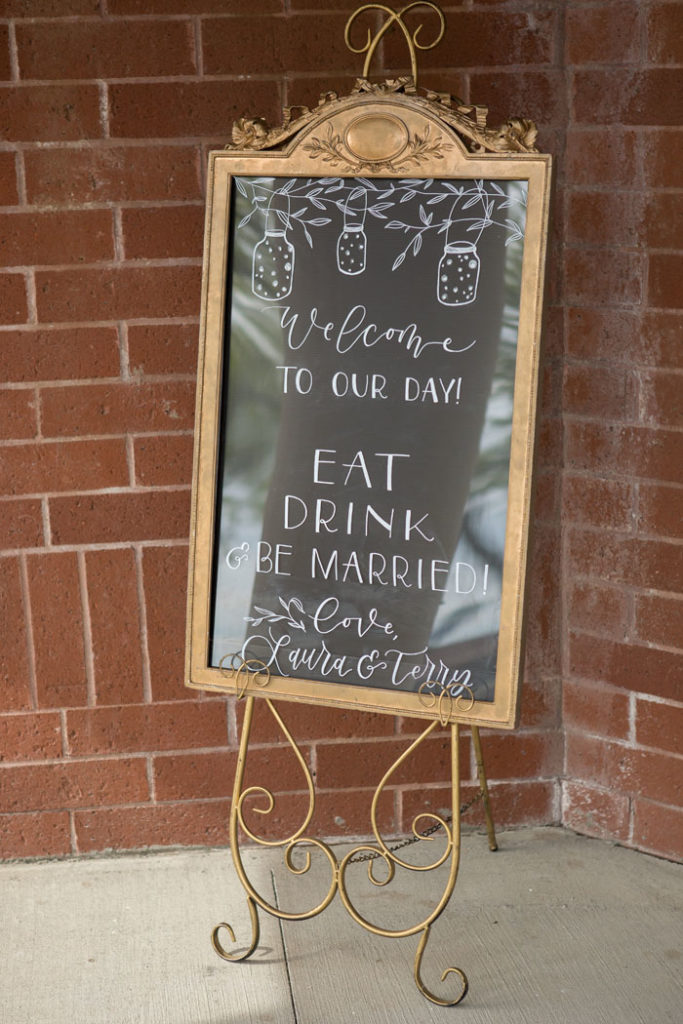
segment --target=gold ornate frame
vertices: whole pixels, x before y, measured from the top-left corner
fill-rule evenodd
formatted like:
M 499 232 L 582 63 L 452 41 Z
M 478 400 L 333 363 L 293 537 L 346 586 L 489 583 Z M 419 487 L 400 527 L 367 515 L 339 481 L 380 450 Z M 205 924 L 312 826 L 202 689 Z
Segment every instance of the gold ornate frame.
M 476 701 L 468 695 L 410 693 L 269 675 L 268 697 L 359 709 L 509 729 L 516 723 L 523 631 L 523 617 L 539 355 L 542 288 L 547 229 L 550 159 L 533 148 L 536 132 L 533 122 L 514 118 L 501 128 L 487 128 L 485 108 L 468 106 L 444 94 L 418 92 L 411 77 L 377 85 L 360 78 L 349 97 L 326 93 L 315 110 L 286 110 L 283 125 L 271 130 L 263 121 L 242 119 L 234 125 L 232 146 L 210 154 L 202 306 L 191 539 L 186 676 L 188 687 L 243 695 L 245 684 L 257 694 L 266 680 L 251 672 L 240 683 L 232 665 L 210 668 L 208 656 L 212 566 L 219 445 L 223 344 L 230 221 L 230 183 L 233 175 L 323 177 L 332 173 L 341 177 L 363 176 L 377 179 L 405 175 L 425 178 L 527 180 L 528 192 L 515 382 L 502 600 L 494 702 Z

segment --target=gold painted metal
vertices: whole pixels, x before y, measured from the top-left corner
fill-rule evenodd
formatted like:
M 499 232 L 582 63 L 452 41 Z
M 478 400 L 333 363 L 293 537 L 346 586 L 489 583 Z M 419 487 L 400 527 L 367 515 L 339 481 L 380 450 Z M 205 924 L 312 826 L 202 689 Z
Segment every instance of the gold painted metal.
M 333 90 L 322 94 L 317 107 L 312 110 L 305 106 L 285 107 L 281 126 L 270 127 L 263 118 L 240 118 L 233 126 L 231 143 L 226 146 L 226 150 L 247 152 L 270 150 L 283 145 L 309 127 L 317 125 L 325 114 L 332 113 L 339 104 L 345 105 L 350 100 L 360 100 L 364 97 L 411 97 L 417 109 L 422 110 L 426 116 L 431 114 L 456 133 L 467 151 L 474 153 L 523 154 L 537 153 L 535 146 L 537 128 L 532 120 L 512 116 L 502 125 L 491 128 L 487 126 L 488 108 L 482 105 L 468 104 L 449 94 L 425 90 L 423 95 L 419 94 L 412 76 L 400 76 L 381 83 L 372 83 L 364 78 L 357 79 L 349 97 L 340 97 Z M 372 165 L 373 161 L 355 163 L 347 158 L 350 173 L 354 174 L 364 167 Z M 397 173 L 401 171 L 403 165 L 399 163 L 388 168 Z
M 422 979 L 422 964 L 431 929 L 448 904 L 456 884 L 460 859 L 460 835 L 459 728 L 458 723 L 444 726 L 450 730 L 451 814 L 447 817 L 429 812 L 419 813 L 412 822 L 412 837 L 392 847 L 384 840 L 377 819 L 377 809 L 381 795 L 395 773 L 406 764 L 429 736 L 443 724 L 438 719 L 431 722 L 386 771 L 373 795 L 370 815 L 374 841 L 355 845 L 339 862 L 329 843 L 306 834 L 314 814 L 315 794 L 310 771 L 301 752 L 271 700 L 266 698 L 265 703 L 285 736 L 303 772 L 309 799 L 301 825 L 290 835 L 280 840 L 265 839 L 246 824 L 243 811 L 245 800 L 252 798 L 265 798 L 264 806 L 252 808 L 253 812 L 266 816 L 274 810 L 276 799 L 269 790 L 261 786 L 243 786 L 255 704 L 253 692 L 248 692 L 263 670 L 243 662 L 229 671 L 243 675 L 242 694 L 247 696 L 233 791 L 229 830 L 231 855 L 245 893 L 252 927 L 248 946 L 231 951 L 220 938 L 223 929 L 235 945 L 237 940 L 232 926 L 226 922 L 219 924 L 212 933 L 213 948 L 221 958 L 233 962 L 245 960 L 256 951 L 260 937 L 259 908 L 285 922 L 312 918 L 325 911 L 338 891 L 343 905 L 353 920 L 371 934 L 391 938 L 403 938 L 420 935 L 414 962 L 414 978 L 419 991 L 433 1003 L 443 1006 L 457 1005 L 468 992 L 468 979 L 459 967 L 447 967 L 441 976 L 442 983 L 452 974 L 459 980 L 458 990 L 450 997 L 441 996 L 429 990 Z M 443 890 L 432 911 L 422 920 L 403 928 L 386 928 L 365 916 L 350 893 L 347 877 L 350 865 L 367 861 L 368 880 L 375 887 L 386 887 L 395 878 L 397 868 L 411 872 L 429 872 L 449 863 Z M 282 848 L 286 870 L 301 877 L 310 871 L 312 861 L 311 854 L 317 851 L 326 859 L 330 870 L 329 885 L 321 899 L 307 910 L 295 912 L 284 910 L 265 899 L 254 887 L 247 874 L 240 849 L 239 829 L 259 846 Z M 445 848 L 426 864 L 415 864 L 397 855 L 398 850 L 414 842 L 431 842 L 433 833 L 438 830 L 445 833 Z M 480 798 L 484 793 L 485 776 L 480 744 L 477 737 L 477 761 L 480 783 Z M 377 859 L 383 862 L 385 875 L 379 878 L 374 870 Z M 295 855 L 304 853 L 303 863 L 295 863 Z M 424 829 L 425 822 L 431 822 L 431 827 Z
M 347 24 L 347 38 L 355 17 L 363 11 L 382 11 L 390 17 L 360 51 L 367 54 L 363 74 L 347 97 L 325 92 L 316 108 L 285 108 L 282 125 L 272 128 L 260 117 L 237 120 L 227 150 L 212 153 L 209 164 L 192 509 L 188 601 L 187 686 L 236 696 L 246 702 L 230 814 L 230 848 L 238 876 L 245 891 L 251 926 L 249 945 L 232 951 L 221 934 L 237 943 L 230 923 L 218 924 L 212 935 L 214 950 L 227 961 L 245 960 L 254 953 L 260 938 L 259 909 L 287 922 L 312 918 L 324 911 L 337 892 L 350 916 L 371 934 L 392 937 L 420 936 L 413 969 L 417 987 L 427 999 L 441 1006 L 457 1005 L 467 993 L 468 979 L 458 967 L 448 967 L 440 981 L 456 975 L 459 990 L 448 999 L 429 990 L 422 981 L 422 965 L 432 926 L 445 909 L 456 884 L 460 855 L 460 816 L 474 801 L 483 800 L 490 849 L 497 849 L 478 726 L 509 729 L 515 726 L 523 625 L 523 590 L 527 559 L 531 470 L 538 372 L 542 277 L 547 232 L 550 158 L 537 152 L 534 121 L 515 116 L 499 127 L 487 127 L 487 107 L 465 103 L 445 93 L 417 89 L 416 50 L 428 49 L 401 19 L 414 8 L 436 5 L 411 3 L 397 13 L 382 4 L 366 4 Z M 478 702 L 466 688 L 456 697 L 446 691 L 409 693 L 273 676 L 263 663 L 231 658 L 214 667 L 209 662 L 212 562 L 219 449 L 225 303 L 230 227 L 230 191 L 233 175 L 323 177 L 331 171 L 342 176 L 392 177 L 404 174 L 451 179 L 523 179 L 529 182 L 510 467 L 510 478 L 496 696 L 493 702 Z M 273 703 L 278 699 L 412 716 L 430 720 L 420 735 L 385 773 L 370 804 L 373 841 L 357 845 L 339 861 L 327 843 L 307 834 L 315 810 L 315 790 L 309 766 Z M 245 821 L 245 801 L 257 801 L 250 811 L 267 819 L 277 800 L 263 785 L 243 787 L 256 694 L 274 717 L 301 768 L 307 800 L 301 825 L 284 840 L 267 840 Z M 397 771 L 439 727 L 450 730 L 451 815 L 417 814 L 410 837 L 390 847 L 380 833 L 376 814 L 381 794 Z M 414 925 L 392 931 L 368 919 L 358 908 L 347 886 L 352 865 L 367 861 L 368 879 L 373 886 L 388 886 L 398 870 L 429 871 L 448 865 L 445 886 L 431 913 Z M 330 871 L 327 889 L 305 911 L 283 911 L 257 892 L 247 874 L 240 851 L 240 830 L 256 844 L 282 849 L 286 870 L 301 877 L 309 873 L 313 855 L 322 856 Z M 403 33 L 410 51 L 412 75 L 371 84 L 366 77 L 381 37 L 395 23 Z M 461 809 L 458 758 L 459 724 L 471 726 L 479 781 L 478 795 Z M 446 849 L 425 866 L 415 866 L 396 853 L 414 842 L 429 842 L 436 831 L 444 831 Z M 375 861 L 382 860 L 387 877 L 377 877 Z
M 483 800 L 489 847 L 492 852 L 497 851 L 498 847 L 495 832 L 491 808 L 489 790 L 485 771 L 481 741 L 479 730 L 477 726 L 472 726 L 472 736 L 475 753 L 481 799 Z
M 358 158 L 373 163 L 380 162 L 387 158 L 395 160 L 405 149 L 409 142 L 409 132 L 404 122 L 398 118 L 388 115 L 363 115 L 349 125 L 344 138 L 347 149 Z
M 398 25 L 402 31 L 410 53 L 412 80 L 417 84 L 417 61 L 416 50 L 426 51 L 435 48 L 443 38 L 446 23 L 443 13 L 437 5 L 427 0 L 416 0 L 397 12 L 382 3 L 368 3 L 357 9 L 348 19 L 345 29 L 345 42 L 350 51 L 358 54 L 367 53 L 362 75 L 367 78 L 372 61 L 378 45 L 389 28 L 394 24 Z M 417 8 L 425 8 L 435 13 L 439 20 L 439 30 L 437 36 L 431 43 L 421 44 L 418 38 L 423 28 L 422 22 L 411 35 L 402 17 Z M 379 11 L 389 16 L 374 38 L 369 29 L 365 46 L 358 48 L 353 46 L 350 39 L 352 27 L 359 16 L 368 11 Z

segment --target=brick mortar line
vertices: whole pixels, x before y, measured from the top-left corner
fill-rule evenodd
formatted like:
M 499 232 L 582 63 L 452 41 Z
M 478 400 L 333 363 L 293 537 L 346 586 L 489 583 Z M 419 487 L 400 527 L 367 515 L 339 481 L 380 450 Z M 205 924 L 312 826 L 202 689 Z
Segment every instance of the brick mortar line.
M 13 88 L 24 89 L 42 89 L 49 87 L 83 89 L 95 89 L 101 84 L 108 86 L 133 86 L 131 87 L 166 85 L 201 85 L 205 83 L 238 84 L 255 83 L 266 83 L 281 84 L 285 70 L 276 71 L 203 74 L 201 79 L 194 73 L 155 75 L 107 76 L 48 78 L 22 78 L 16 81 L 0 82 L 0 90 Z M 346 68 L 339 68 L 335 70 L 315 72 L 296 72 L 295 77 L 305 81 L 320 79 L 326 74 L 337 74 L 349 79 L 349 92 L 357 75 Z M 527 68 L 536 68 L 536 65 L 516 65 L 517 70 Z M 501 70 L 510 66 L 505 65 L 493 70 Z M 540 65 L 538 70 L 547 70 L 546 66 Z
M 600 243 L 575 242 L 568 238 L 563 247 L 565 252 L 608 252 L 613 253 L 616 248 L 617 252 L 645 256 L 652 254 L 680 254 L 681 246 L 640 245 L 636 244 L 629 245 L 623 244 L 616 245 L 606 240 Z M 604 309 L 629 307 L 635 310 L 643 308 L 644 302 L 635 302 L 621 303 L 611 306 L 605 303 L 595 304 L 599 308 Z
M 605 540 L 612 539 L 620 543 L 636 540 L 646 542 L 659 542 L 676 546 L 683 544 L 683 538 L 659 534 L 648 534 L 634 533 L 629 528 L 624 530 L 612 529 L 582 523 L 578 521 L 571 521 L 566 524 L 568 534 L 577 532 L 595 536 L 602 536 Z M 667 486 L 666 481 L 654 481 L 655 485 Z M 586 573 L 575 576 L 574 578 L 586 578 Z M 626 587 L 635 586 L 632 584 L 621 584 Z M 652 481 L 643 481 L 647 483 Z
M 24 216 L 77 213 L 82 212 L 110 211 L 119 209 L 123 211 L 145 209 L 159 209 L 166 213 L 167 209 L 190 207 L 203 209 L 205 204 L 202 198 L 170 199 L 161 196 L 158 200 L 153 198 L 137 200 L 116 198 L 108 200 L 78 201 L 65 200 L 63 204 L 54 202 L 38 202 L 30 203 L 26 201 L 15 204 L 0 205 L 0 213 L 11 215 Z
M 120 376 L 123 381 L 129 381 L 131 377 L 130 368 L 130 359 L 129 346 L 128 327 L 126 321 L 119 321 L 117 324 L 117 338 L 119 350 L 119 358 Z
M 138 604 L 139 636 L 142 669 L 143 699 L 142 707 L 149 707 L 153 702 L 151 660 L 149 650 L 149 640 L 146 595 L 144 587 L 144 578 L 143 563 L 144 547 L 138 543 L 134 545 L 134 550 L 136 574 L 136 588 Z
M 683 432 L 683 426 L 658 422 L 652 423 L 644 422 L 636 417 L 627 417 L 620 419 L 601 417 L 597 414 L 577 413 L 565 409 L 563 419 L 570 424 L 586 424 L 595 423 L 605 428 L 612 427 L 637 428 L 658 431 Z
M 51 555 L 57 554 L 95 551 L 128 550 L 135 545 L 148 548 L 188 547 L 188 538 L 179 538 L 136 540 L 90 543 L 55 545 L 48 547 L 35 547 L 0 550 L 0 558 L 16 558 Z
M 77 271 L 103 271 L 137 269 L 159 269 L 180 266 L 202 266 L 202 255 L 195 257 L 172 257 L 127 259 L 119 261 L 115 258 L 86 263 L 40 264 L 20 264 L 0 267 L 0 273 L 17 274 L 31 272 L 37 272 L 42 273 L 55 272 L 59 273 Z
M 608 696 L 627 696 L 629 692 L 633 692 L 638 699 L 650 703 L 672 707 L 674 710 L 679 709 L 683 711 L 683 701 L 678 701 L 674 698 L 667 698 L 649 694 L 637 690 L 631 691 L 627 691 L 615 684 L 604 681 L 598 681 L 593 680 L 590 687 L 587 686 L 584 688 L 593 690 L 596 682 L 599 682 L 601 689 L 608 691 Z M 577 682 L 574 679 L 566 680 L 571 684 Z
M 36 384 L 32 389 L 33 393 L 34 410 L 35 414 L 36 432 L 35 439 L 39 441 L 45 440 L 44 438 L 42 427 L 42 407 L 40 389 Z M 0 387 L 0 395 L 2 392 L 1 385 Z
M 37 297 L 35 275 L 35 269 L 32 267 L 25 267 L 24 270 L 26 299 L 28 322 L 31 324 L 38 324 Z
M 49 550 L 52 546 L 52 535 L 49 502 L 46 496 L 41 499 L 41 516 L 45 548 Z
M 20 555 L 21 588 L 24 617 L 26 629 L 26 643 L 29 673 L 29 693 L 33 714 L 39 706 L 37 676 L 32 609 L 30 595 L 30 584 L 28 572 L 28 566 L 26 554 Z
M 135 487 L 123 486 L 116 487 L 75 490 L 31 492 L 20 495 L 13 495 L 8 498 L 0 495 L 0 502 L 9 501 L 47 498 L 52 499 L 109 495 L 153 494 L 159 492 L 166 493 L 191 491 L 191 482 L 176 484 L 160 484 L 156 486 L 140 485 Z M 12 448 L 21 446 L 8 445 Z
M 190 373 L 138 375 L 127 373 L 127 357 L 117 376 L 108 376 L 88 378 L 63 378 L 0 382 L 0 391 L 18 391 L 36 388 L 40 390 L 51 389 L 59 390 L 96 387 L 119 387 L 142 388 L 149 385 L 161 385 L 173 383 L 196 383 L 196 373 Z M 121 352 L 121 336 L 118 336 L 119 349 Z M 126 327 L 125 322 L 121 323 L 122 328 Z
M 636 708 L 637 700 L 635 692 L 631 691 L 628 695 L 628 742 L 630 746 L 635 748 L 637 744 L 636 737 Z M 589 735 L 591 734 L 584 729 L 584 735 Z
M 683 711 L 683 701 L 678 701 L 674 698 L 664 698 L 657 695 L 653 695 L 634 690 L 637 699 L 643 702 L 664 706 Z
M 136 468 L 134 446 L 134 438 L 130 435 L 125 436 L 126 459 L 129 475 L 129 485 L 131 490 L 136 489 Z
M 113 239 L 114 261 L 121 264 L 125 263 L 126 259 L 121 207 L 117 204 L 111 207 L 113 226 Z
M 159 148 L 201 148 L 215 141 L 219 144 L 227 141 L 227 136 L 220 135 L 180 136 L 170 136 L 165 139 L 161 137 L 108 137 L 83 138 L 75 140 L 66 139 L 62 140 L 56 139 L 39 140 L 31 139 L 6 141 L 4 151 L 12 151 L 22 153 L 32 153 L 49 152 L 53 150 L 76 151 L 82 150 L 139 149 L 155 150 Z
M 203 80 L 204 75 L 204 51 L 202 33 L 202 21 L 201 16 L 199 14 L 191 18 L 193 50 L 194 61 L 197 76 Z
M 150 706 L 142 700 L 135 702 L 125 702 L 117 704 L 101 704 L 91 707 L 84 705 L 61 705 L 57 707 L 39 707 L 34 710 L 25 709 L 0 711 L 0 719 L 10 719 L 44 717 L 74 713 L 85 713 L 89 716 L 102 712 L 118 712 L 130 709 L 138 709 L 142 711 L 148 711 Z M 230 698 L 212 696 L 210 701 L 205 700 L 199 691 L 195 691 L 199 695 L 194 699 L 190 697 L 186 699 L 161 699 L 153 702 L 153 708 L 176 708 L 181 709 L 188 705 L 196 707 L 214 704 L 220 705 L 225 699 L 226 703 Z
M 20 438 L 4 440 L 0 443 L 0 453 L 4 448 L 9 450 L 24 447 L 44 447 L 52 444 L 93 443 L 109 440 L 121 440 L 134 439 L 147 440 L 154 438 L 193 436 L 193 431 L 189 429 L 185 431 L 157 431 L 130 433 L 132 432 L 101 435 L 53 435 L 43 436 L 37 435 Z M 174 485 L 159 485 L 159 487 L 180 487 L 185 486 L 182 482 Z M 6 496 L 0 495 L 0 501 Z M 114 491 L 117 488 L 109 488 Z M 102 490 L 96 487 L 97 491 Z
M 82 619 L 82 627 L 84 646 L 84 655 L 86 678 L 87 707 L 96 707 L 97 695 L 93 643 L 93 637 L 87 576 L 86 555 L 85 551 L 79 551 L 77 555 L 78 573 L 80 588 L 80 599 Z
M 38 331 L 63 331 L 77 329 L 88 329 L 101 328 L 114 329 L 121 319 L 115 319 L 105 320 L 49 322 L 37 325 L 27 324 L 0 325 L 0 333 L 28 331 L 34 333 Z M 194 327 L 199 325 L 199 316 L 195 317 L 141 318 L 125 318 L 124 322 L 130 327 L 160 327 L 177 326 Z
M 679 648 L 669 645 L 657 645 L 637 637 L 629 637 L 614 641 L 620 646 L 632 648 L 633 647 L 638 647 L 643 650 L 649 650 L 672 654 L 678 654 L 683 653 L 683 648 Z M 613 631 L 609 631 L 605 634 L 595 633 L 589 630 L 572 628 L 570 623 L 570 632 L 574 635 L 585 636 L 601 640 L 611 640 L 613 636 Z M 566 677 L 572 679 L 586 679 L 586 677 L 570 673 Z M 624 689 L 621 692 L 633 692 Z M 663 698 L 667 700 L 670 698 Z
M 614 361 L 600 358 L 594 359 L 568 355 L 562 364 L 568 367 L 582 367 L 593 370 L 600 368 L 613 369 L 615 364 Z M 639 366 L 630 362 L 620 362 L 615 365 L 621 369 L 632 370 L 636 372 L 643 369 L 649 369 L 655 372 L 659 372 L 662 376 L 681 375 L 683 378 L 683 366 L 661 367 L 657 364 Z M 569 414 L 572 415 L 581 415 L 579 414 Z
M 15 25 L 14 19 L 8 22 L 8 34 L 9 50 L 10 68 L 11 82 L 20 82 L 20 73 Z
M 146 758 L 146 772 L 149 794 L 150 802 L 155 805 L 157 804 L 156 787 L 154 764 L 153 758 L 151 755 Z
M 60 737 L 62 745 L 62 757 L 66 758 L 69 752 L 69 748 L 67 728 L 67 717 L 65 709 L 58 712 L 59 716 L 60 726 Z M 33 714 L 40 714 L 38 712 Z
M 625 751 L 629 751 L 655 753 L 667 758 L 672 758 L 677 762 L 683 763 L 683 754 L 679 754 L 666 748 L 656 747 L 627 739 L 619 738 L 609 734 L 588 732 L 583 728 L 579 730 L 572 729 L 570 725 L 567 730 L 568 733 L 581 738 L 597 741 L 601 743 L 607 742 L 614 746 L 618 746 Z
M 28 204 L 28 196 L 24 161 L 22 152 L 18 150 L 14 150 L 17 191 L 20 204 Z
M 76 818 L 74 810 L 70 810 L 68 813 L 69 825 L 69 835 L 72 855 L 79 853 L 78 838 L 76 826 Z M 41 812 L 33 812 L 37 814 Z
M 603 584 L 609 588 L 620 590 L 618 591 L 626 590 L 632 593 L 634 597 L 653 597 L 665 599 L 672 599 L 683 600 L 683 595 L 675 591 L 669 591 L 651 587 L 638 586 L 631 584 L 623 584 L 616 581 Z M 595 577 L 583 575 L 578 575 L 573 578 L 583 583 L 600 581 L 604 582 L 601 577 Z M 613 635 L 613 631 L 608 631 L 609 636 Z

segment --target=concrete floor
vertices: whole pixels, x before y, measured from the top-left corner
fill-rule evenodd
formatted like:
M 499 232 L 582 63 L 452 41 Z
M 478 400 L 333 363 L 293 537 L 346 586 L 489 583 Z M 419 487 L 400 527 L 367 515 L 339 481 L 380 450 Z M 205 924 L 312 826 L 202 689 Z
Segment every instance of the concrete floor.
M 490 854 L 483 835 L 465 835 L 459 881 L 450 905 L 434 927 L 425 956 L 423 980 L 442 996 L 458 986 L 452 976 L 441 986 L 440 975 L 450 964 L 464 969 L 471 989 L 459 1007 L 443 1009 L 428 1002 L 417 990 L 412 975 L 417 939 L 375 939 L 352 921 L 337 897 L 322 915 L 310 921 L 283 924 L 263 913 L 261 944 L 250 962 L 227 964 L 214 954 L 209 940 L 214 925 L 227 918 L 243 946 L 250 932 L 245 900 L 226 850 L 195 850 L 52 862 L 0 864 L 0 1021 L 4 1024 L 371 1024 L 424 1024 L 449 1020 L 472 1024 L 676 1024 L 683 1022 L 683 867 L 556 829 L 535 829 L 500 834 L 500 852 Z M 400 873 L 386 889 L 372 888 L 363 905 L 366 915 L 387 927 L 406 928 L 428 915 L 440 893 L 438 872 Z M 315 864 L 308 875 L 296 877 L 283 870 L 276 851 L 247 851 L 244 862 L 257 889 L 284 909 L 303 909 L 321 899 L 326 887 L 324 868 Z

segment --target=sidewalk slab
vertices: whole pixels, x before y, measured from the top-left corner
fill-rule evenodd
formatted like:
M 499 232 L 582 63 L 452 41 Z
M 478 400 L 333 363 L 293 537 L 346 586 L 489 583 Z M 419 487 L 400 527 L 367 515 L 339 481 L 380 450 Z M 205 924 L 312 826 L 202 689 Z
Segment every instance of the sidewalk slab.
M 465 835 L 460 874 L 452 901 L 434 927 L 424 958 L 423 981 L 443 998 L 458 988 L 453 976 L 441 984 L 440 975 L 450 965 L 466 971 L 471 991 L 457 1008 L 441 1008 L 426 1001 L 413 982 L 413 961 L 420 935 L 400 940 L 371 936 L 352 920 L 337 897 L 318 918 L 283 924 L 261 913 L 261 944 L 250 961 L 234 965 L 218 959 L 210 944 L 211 931 L 222 920 L 233 925 L 238 946 L 247 945 L 251 932 L 245 896 L 226 850 L 187 850 L 103 858 L 0 865 L 0 1024 L 376 1024 L 427 1024 L 452 1020 L 473 1024 L 680 1024 L 683 1001 L 683 866 L 554 829 L 531 829 L 500 834 L 498 853 L 490 854 L 484 835 Z M 385 889 L 369 885 L 365 863 L 349 868 L 349 886 L 364 916 L 385 928 L 408 928 L 428 916 L 443 890 L 444 872 L 399 872 Z M 322 899 L 331 879 L 328 864 L 315 856 L 309 873 L 297 877 L 287 871 L 277 850 L 245 850 L 244 864 L 257 891 L 286 911 L 312 908 Z M 401 854 L 423 863 L 437 843 L 418 843 Z

